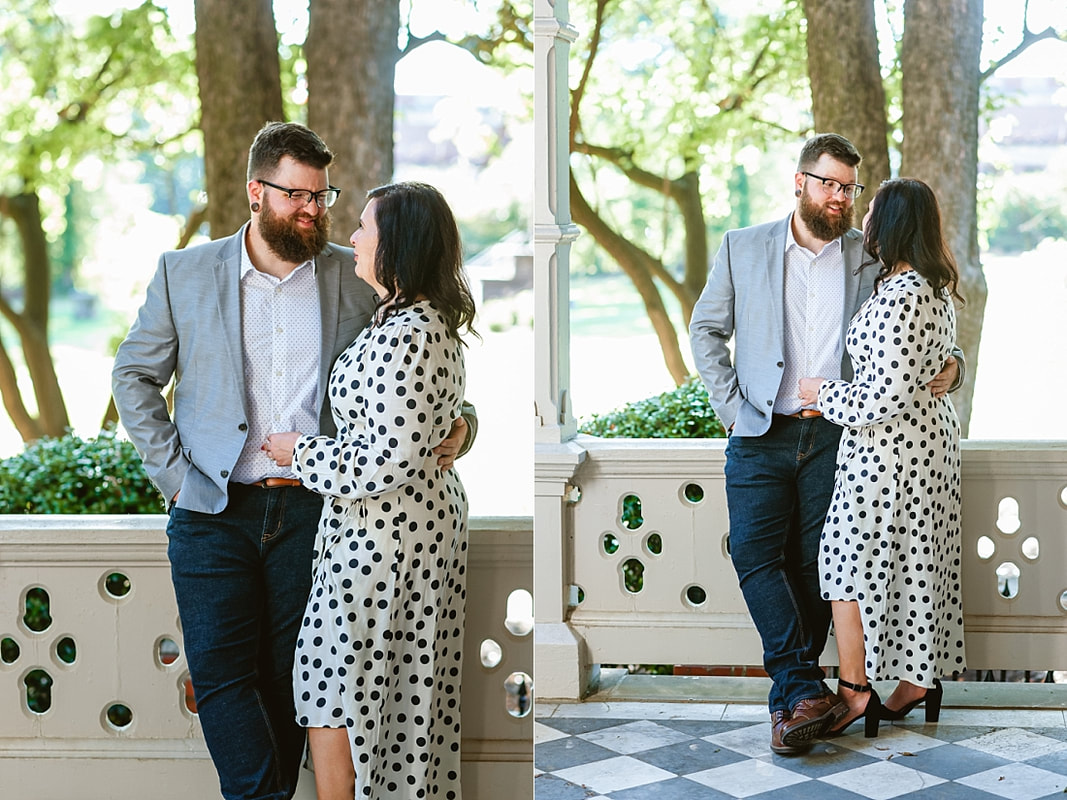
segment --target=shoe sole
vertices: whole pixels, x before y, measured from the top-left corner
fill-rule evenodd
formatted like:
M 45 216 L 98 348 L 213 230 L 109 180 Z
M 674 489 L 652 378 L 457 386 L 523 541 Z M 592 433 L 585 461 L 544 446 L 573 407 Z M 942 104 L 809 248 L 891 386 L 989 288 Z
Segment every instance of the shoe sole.
M 832 711 L 821 716 L 797 725 L 782 734 L 781 740 L 784 746 L 792 748 L 811 746 L 814 741 L 824 737 L 838 718 Z

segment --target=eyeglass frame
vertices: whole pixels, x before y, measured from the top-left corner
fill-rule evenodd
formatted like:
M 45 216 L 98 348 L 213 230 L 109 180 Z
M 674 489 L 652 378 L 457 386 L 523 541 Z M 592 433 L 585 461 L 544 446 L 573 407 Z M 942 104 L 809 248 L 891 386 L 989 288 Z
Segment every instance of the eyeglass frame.
M 302 208 L 313 200 L 317 208 L 324 210 L 333 207 L 341 192 L 339 188 L 329 185 L 327 189 L 314 192 L 310 190 L 289 188 L 278 185 L 266 180 L 257 178 L 256 181 L 286 194 L 289 199 L 292 208 Z M 309 198 L 300 204 L 299 199 L 292 196 L 297 193 L 306 193 Z M 327 203 L 327 196 L 330 192 L 334 192 L 333 202 Z
M 842 183 L 836 179 L 823 177 L 806 171 L 800 171 L 801 174 L 821 181 L 823 190 L 827 192 L 831 197 L 841 190 L 847 199 L 855 200 L 866 189 L 865 185 L 858 183 Z M 839 189 L 830 191 L 828 183 L 838 184 Z M 854 193 L 848 192 L 849 187 L 856 187 Z

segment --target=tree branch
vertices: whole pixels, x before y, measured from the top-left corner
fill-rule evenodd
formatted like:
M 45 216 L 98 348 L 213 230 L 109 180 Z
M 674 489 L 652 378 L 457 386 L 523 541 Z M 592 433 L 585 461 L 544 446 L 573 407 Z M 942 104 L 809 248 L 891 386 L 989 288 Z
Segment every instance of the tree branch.
M 610 0 L 597 0 L 595 20 L 591 37 L 589 53 L 584 63 L 582 75 L 576 87 L 572 92 L 570 123 L 570 130 L 571 147 L 573 151 L 580 125 L 579 109 L 598 50 L 601 38 L 601 32 L 606 8 Z
M 1067 43 L 1067 32 L 1060 34 L 1051 26 L 1038 33 L 1031 32 L 1024 24 L 1023 38 L 1019 44 L 1009 53 L 998 61 L 992 62 L 988 68 L 979 75 L 979 82 L 983 83 L 999 69 L 1019 56 L 1033 44 L 1046 39 L 1054 39 Z

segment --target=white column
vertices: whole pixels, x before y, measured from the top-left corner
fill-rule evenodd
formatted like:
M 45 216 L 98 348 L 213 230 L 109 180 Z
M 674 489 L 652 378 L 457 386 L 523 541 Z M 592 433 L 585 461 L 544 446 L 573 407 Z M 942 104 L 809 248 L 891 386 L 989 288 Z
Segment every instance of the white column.
M 535 88 L 534 272 L 535 324 L 535 442 L 562 443 L 575 436 L 576 428 L 569 401 L 569 265 L 570 244 L 579 233 L 569 217 L 569 116 L 568 61 L 570 46 L 578 33 L 569 25 L 566 0 L 535 0 L 534 20 Z
M 575 495 L 570 482 L 586 454 L 573 440 L 577 430 L 569 399 L 569 248 L 579 231 L 571 221 L 569 205 L 569 107 L 568 62 L 570 46 L 578 34 L 569 24 L 566 0 L 534 0 L 535 105 L 534 289 L 535 305 L 535 650 L 535 693 L 538 698 L 580 698 L 596 680 L 584 644 L 567 623 L 571 567 L 568 557 L 571 532 L 569 504 Z

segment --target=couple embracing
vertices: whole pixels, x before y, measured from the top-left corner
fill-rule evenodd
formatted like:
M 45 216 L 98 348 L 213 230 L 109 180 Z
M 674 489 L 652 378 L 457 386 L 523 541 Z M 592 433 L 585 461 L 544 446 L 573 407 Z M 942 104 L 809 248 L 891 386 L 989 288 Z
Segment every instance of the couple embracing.
M 730 432 L 725 470 L 731 556 L 745 600 L 764 647 L 764 666 L 770 677 L 771 750 L 784 756 L 804 753 L 816 739 L 838 735 L 862 719 L 866 737 L 877 736 L 879 720 L 896 720 L 924 702 L 928 721 L 937 721 L 943 694 L 939 676 L 964 670 L 963 618 L 960 597 L 960 426 L 947 394 L 961 383 L 963 359 L 955 344 L 958 271 L 943 239 L 938 202 L 927 185 L 915 179 L 894 179 L 881 185 L 860 231 L 852 228 L 853 202 L 864 188 L 858 181 L 859 152 L 838 134 L 818 134 L 804 143 L 794 178 L 796 208 L 786 219 L 726 233 L 692 317 L 690 333 L 695 363 L 719 418 Z M 832 619 L 839 657 L 837 692 L 830 691 L 819 663 Z M 882 702 L 870 681 L 895 679 L 899 684 Z
M 306 733 L 310 745 L 319 800 L 460 798 L 460 674 L 465 598 L 468 499 L 451 463 L 474 432 L 475 418 L 464 402 L 465 372 L 460 332 L 473 332 L 474 303 L 462 272 L 461 244 L 453 214 L 438 191 L 420 182 L 391 184 L 371 190 L 350 250 L 329 243 L 330 209 L 341 192 L 327 180 L 333 155 L 316 133 L 297 123 L 267 123 L 250 146 L 246 188 L 251 220 L 232 236 L 161 256 L 136 322 L 116 355 L 112 387 L 122 422 L 168 506 L 168 554 L 199 719 L 226 800 L 289 800 L 296 789 Z M 173 408 L 162 390 L 173 379 Z

